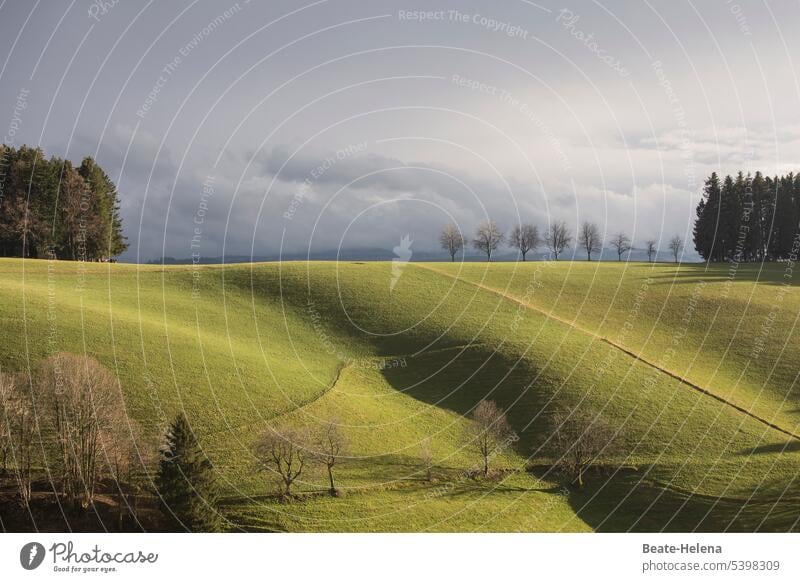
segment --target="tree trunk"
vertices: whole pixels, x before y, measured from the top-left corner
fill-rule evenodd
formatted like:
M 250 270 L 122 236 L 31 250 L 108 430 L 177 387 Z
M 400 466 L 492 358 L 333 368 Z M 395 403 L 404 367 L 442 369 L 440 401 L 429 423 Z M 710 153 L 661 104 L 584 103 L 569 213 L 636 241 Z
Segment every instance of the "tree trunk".
M 489 468 L 488 465 L 488 455 L 484 455 L 484 467 L 483 471 L 484 477 L 487 477 Z
M 328 465 L 327 468 L 329 477 L 330 485 L 330 493 L 333 494 L 336 492 L 333 475 L 332 473 L 332 469 L 331 465 Z
M 138 497 L 137 492 L 138 488 L 132 492 L 130 496 L 131 502 L 131 513 L 134 520 L 138 520 Z
M 125 500 L 124 494 L 120 488 L 118 499 L 118 529 L 121 533 L 123 530 L 123 522 L 124 520 L 123 507 Z

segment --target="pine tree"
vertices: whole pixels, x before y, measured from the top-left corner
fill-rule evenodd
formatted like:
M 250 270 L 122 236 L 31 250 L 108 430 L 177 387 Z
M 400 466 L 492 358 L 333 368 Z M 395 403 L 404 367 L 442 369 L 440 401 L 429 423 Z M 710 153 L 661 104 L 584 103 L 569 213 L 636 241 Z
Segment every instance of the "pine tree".
M 215 482 L 213 466 L 201 449 L 185 416 L 181 414 L 172 423 L 166 437 L 166 445 L 162 453 L 158 482 L 158 487 L 164 515 L 175 529 L 197 532 L 212 532 L 220 529 L 220 520 L 216 505 L 218 494 Z
M 40 149 L 23 146 L 17 149 L 4 146 L 0 160 L 0 247 L 3 256 L 41 257 L 47 245 L 49 233 L 46 222 L 42 217 L 43 199 L 48 187 L 47 172 L 48 165 Z M 57 181 L 48 185 L 55 190 Z
M 739 226 L 736 238 L 735 247 L 735 251 L 733 257 L 737 262 L 748 261 L 749 257 L 747 242 L 751 226 L 750 219 L 753 207 L 752 194 L 750 187 L 750 180 L 740 171 L 737 175 L 734 185 L 734 190 L 739 206 Z
M 775 203 L 775 211 L 773 233 L 771 239 L 770 254 L 772 259 L 784 259 L 789 256 L 797 229 L 795 217 L 793 194 L 794 177 L 791 173 L 776 180 L 777 188 Z
M 721 190 L 718 235 L 720 256 L 720 260 L 728 260 L 733 258 L 736 251 L 737 240 L 740 227 L 741 219 L 740 201 L 738 199 L 736 188 L 732 178 L 729 174 L 725 179 Z
M 118 195 L 114 184 L 105 172 L 90 156 L 83 160 L 78 172 L 86 182 L 91 192 L 93 215 L 97 217 L 96 232 L 94 233 L 92 250 L 95 257 L 100 258 L 105 258 L 117 256 L 126 250 L 128 246 L 122 233 L 122 226 L 119 212 L 120 206 Z
M 752 199 L 752 211 L 750 217 L 750 225 L 747 243 L 750 259 L 757 261 L 764 258 L 765 242 L 767 238 L 767 234 L 765 226 L 768 216 L 766 213 L 767 186 L 761 172 L 756 172 L 750 183 L 750 187 Z
M 696 209 L 696 217 L 693 229 L 693 239 L 696 251 L 703 259 L 708 260 L 708 249 L 706 245 L 705 238 L 706 232 L 705 199 L 701 198 Z
M 694 229 L 694 240 L 696 251 L 706 260 L 716 260 L 715 252 L 719 252 L 715 245 L 716 229 L 718 220 L 720 201 L 720 186 L 717 174 L 715 172 L 706 180 L 703 192 L 703 197 L 697 206 L 697 217 Z

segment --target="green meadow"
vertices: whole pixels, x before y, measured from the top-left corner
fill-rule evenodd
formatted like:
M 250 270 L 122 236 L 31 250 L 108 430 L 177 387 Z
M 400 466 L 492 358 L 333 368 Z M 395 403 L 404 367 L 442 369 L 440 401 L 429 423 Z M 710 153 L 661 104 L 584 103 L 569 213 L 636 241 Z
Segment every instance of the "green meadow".
M 154 441 L 176 414 L 184 410 L 218 474 L 223 493 L 220 509 L 230 531 L 786 531 L 799 529 L 800 393 L 798 386 L 800 292 L 786 264 L 758 266 L 553 262 L 501 263 L 356 263 L 310 262 L 167 267 L 0 259 L 0 326 L 4 340 L 0 361 L 2 371 L 29 371 L 50 354 L 61 351 L 91 354 L 115 373 L 123 385 L 128 413 Z M 312 426 L 336 418 L 348 439 L 347 457 L 334 469 L 342 497 L 325 496 L 327 476 L 320 470 L 304 474 L 298 500 L 278 502 L 269 476 L 256 469 L 251 446 L 265 428 Z M 623 445 L 605 471 L 594 472 L 583 489 L 565 489 L 543 450 L 549 413 L 562 407 L 580 407 L 604 418 Z M 464 477 L 480 460 L 462 438 L 472 409 L 484 398 L 503 406 L 518 440 L 491 460 L 497 477 L 483 480 Z M 434 481 L 426 480 L 420 444 L 427 439 L 434 459 Z

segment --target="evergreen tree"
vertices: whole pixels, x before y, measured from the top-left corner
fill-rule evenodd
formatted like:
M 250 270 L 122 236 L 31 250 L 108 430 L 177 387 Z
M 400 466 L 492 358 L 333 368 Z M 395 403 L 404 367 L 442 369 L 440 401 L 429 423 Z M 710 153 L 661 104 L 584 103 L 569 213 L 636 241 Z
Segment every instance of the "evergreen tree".
M 766 220 L 766 210 L 767 186 L 761 172 L 756 172 L 750 183 L 750 187 L 752 199 L 752 211 L 750 215 L 750 227 L 748 233 L 747 247 L 749 252 L 750 260 L 758 261 L 764 259 L 765 242 L 767 238 L 767 234 L 765 226 Z
M 729 174 L 725 179 L 721 190 L 720 201 L 719 224 L 717 229 L 719 245 L 720 260 L 731 260 L 736 252 L 736 248 L 741 219 L 740 203 L 732 177 Z
M 706 180 L 703 192 L 703 197 L 697 207 L 697 217 L 694 229 L 694 239 L 695 247 L 701 257 L 707 260 L 716 260 L 715 252 L 719 252 L 715 246 L 716 230 L 720 207 L 720 186 L 717 174 L 715 172 Z
M 773 225 L 773 234 L 771 238 L 770 255 L 772 259 L 784 259 L 789 256 L 797 229 L 795 214 L 793 194 L 794 177 L 791 173 L 776 180 L 777 189 L 775 201 L 775 209 Z
M 739 226 L 736 238 L 735 247 L 733 258 L 736 262 L 749 261 L 749 256 L 747 242 L 751 225 L 750 222 L 753 206 L 752 195 L 749 176 L 747 177 L 740 171 L 737 175 L 734 185 L 735 194 L 739 205 Z
M 3 256 L 35 257 L 41 256 L 48 243 L 48 228 L 40 213 L 42 192 L 46 187 L 46 181 L 41 178 L 46 175 L 47 164 L 40 149 L 23 146 L 17 149 L 4 146 L 0 160 L 1 167 L 0 178 L 0 247 Z
M 693 229 L 693 239 L 696 251 L 698 252 L 703 259 L 708 260 L 708 248 L 706 244 L 706 220 L 705 209 L 706 203 L 704 198 L 701 198 L 696 209 L 696 217 Z
M 218 495 L 212 465 L 200 447 L 185 416 L 181 414 L 172 423 L 166 437 L 166 444 L 162 454 L 158 479 L 158 487 L 161 498 L 163 513 L 174 528 L 198 532 L 212 532 L 220 529 L 220 521 L 216 506 Z
M 120 213 L 120 204 L 116 187 L 106 173 L 90 156 L 83 160 L 78 172 L 86 182 L 91 193 L 93 214 L 98 220 L 96 236 L 94 237 L 92 251 L 95 256 L 104 258 L 117 256 L 126 250 L 128 246 L 122 233 L 122 227 Z
M 693 230 L 695 247 L 700 255 L 708 261 L 776 261 L 789 259 L 797 254 L 796 241 L 800 235 L 800 176 L 792 173 L 782 176 L 766 177 L 757 171 L 752 177 L 739 171 L 735 178 L 727 175 L 721 184 L 715 172 L 705 182 L 702 198 L 697 207 L 697 215 Z

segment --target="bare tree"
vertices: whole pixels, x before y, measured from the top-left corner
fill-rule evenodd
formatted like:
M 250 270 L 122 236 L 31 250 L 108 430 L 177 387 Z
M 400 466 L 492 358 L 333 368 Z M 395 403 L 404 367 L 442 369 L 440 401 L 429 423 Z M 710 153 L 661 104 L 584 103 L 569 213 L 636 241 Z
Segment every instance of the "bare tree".
M 554 256 L 555 260 L 559 260 L 559 255 L 570 245 L 572 238 L 567 228 L 566 224 L 563 222 L 556 222 L 551 224 L 545 236 L 545 243 Z
M 89 212 L 89 201 L 91 200 L 88 186 L 83 178 L 77 172 L 73 171 L 70 163 L 66 161 L 61 176 L 59 192 L 60 200 L 59 208 L 61 216 L 61 226 L 63 239 L 68 251 L 68 258 L 75 260 L 86 259 L 86 249 L 85 240 L 89 229 L 94 230 L 96 221 L 93 214 Z
M 457 226 L 451 223 L 443 227 L 440 237 L 440 243 L 443 249 L 447 251 L 451 257 L 451 262 L 453 262 L 457 253 L 463 248 L 464 244 L 463 236 Z
M 37 395 L 45 406 L 46 414 L 55 436 L 62 473 L 63 492 L 67 498 L 77 505 L 86 508 L 92 503 L 99 478 L 107 467 L 101 455 L 103 441 L 110 434 L 118 430 L 124 421 L 123 400 L 118 380 L 100 363 L 90 357 L 61 353 L 48 358 L 42 365 L 35 379 Z
M 672 254 L 674 258 L 674 262 L 677 263 L 681 254 L 683 249 L 683 240 L 678 234 L 670 240 L 669 247 Z
M 8 457 L 12 444 L 12 435 L 11 426 L 13 419 L 12 401 L 15 382 L 14 377 L 6 374 L 0 373 L 0 476 L 5 476 L 8 465 Z
M 584 474 L 588 468 L 615 453 L 617 448 L 613 432 L 601 418 L 576 410 L 560 410 L 553 413 L 550 420 L 550 438 L 548 442 L 548 448 L 555 464 L 572 484 L 582 488 Z
M 618 260 L 621 261 L 621 256 L 626 252 L 631 251 L 631 242 L 629 237 L 623 232 L 620 232 L 612 237 L 611 243 L 612 247 L 614 247 L 618 254 Z
M 541 241 L 538 229 L 535 225 L 529 224 L 518 225 L 512 229 L 509 242 L 511 246 L 518 249 L 522 255 L 522 260 L 526 261 L 526 255 L 529 251 L 534 250 L 538 247 Z
M 309 463 L 313 454 L 312 449 L 312 443 L 307 430 L 300 430 L 288 429 L 280 433 L 273 429 L 268 429 L 261 434 L 254 447 L 254 452 L 260 469 L 269 471 L 278 477 L 281 484 L 280 495 L 284 497 L 290 497 L 292 486 L 302 474 Z
M 8 421 L 8 430 L 9 446 L 14 476 L 17 483 L 19 497 L 23 507 L 29 507 L 32 495 L 33 470 L 41 449 L 41 444 L 33 405 L 34 401 L 29 384 L 9 375 L 2 375 L 0 378 L 6 398 L 4 402 Z
M 495 222 L 491 220 L 487 220 L 479 225 L 472 245 L 477 249 L 487 254 L 487 261 L 491 261 L 491 255 L 504 241 L 504 235 L 499 229 Z
M 646 250 L 649 262 L 653 262 L 654 258 L 657 253 L 657 249 L 656 242 L 654 239 L 650 239 L 645 242 Z
M 490 459 L 501 451 L 509 438 L 513 433 L 503 410 L 493 401 L 483 400 L 476 406 L 471 415 L 472 421 L 467 429 L 466 436 L 469 444 L 473 446 L 481 455 L 483 466 L 483 475 L 488 476 Z
M 587 251 L 587 261 L 591 261 L 591 257 L 592 253 L 601 249 L 602 242 L 598 228 L 596 224 L 588 222 L 584 222 L 580 228 L 578 241 L 581 247 Z
M 333 468 L 337 462 L 345 452 L 346 441 L 344 436 L 339 428 L 339 422 L 335 419 L 331 419 L 325 424 L 317 438 L 317 445 L 318 449 L 316 455 L 321 462 L 326 467 L 330 485 L 329 494 L 336 496 L 338 492 L 335 486 L 333 474 Z
M 426 436 L 422 441 L 420 445 L 421 458 L 425 469 L 426 477 L 427 481 L 432 481 L 433 477 L 432 473 L 433 465 L 433 457 L 430 438 Z

